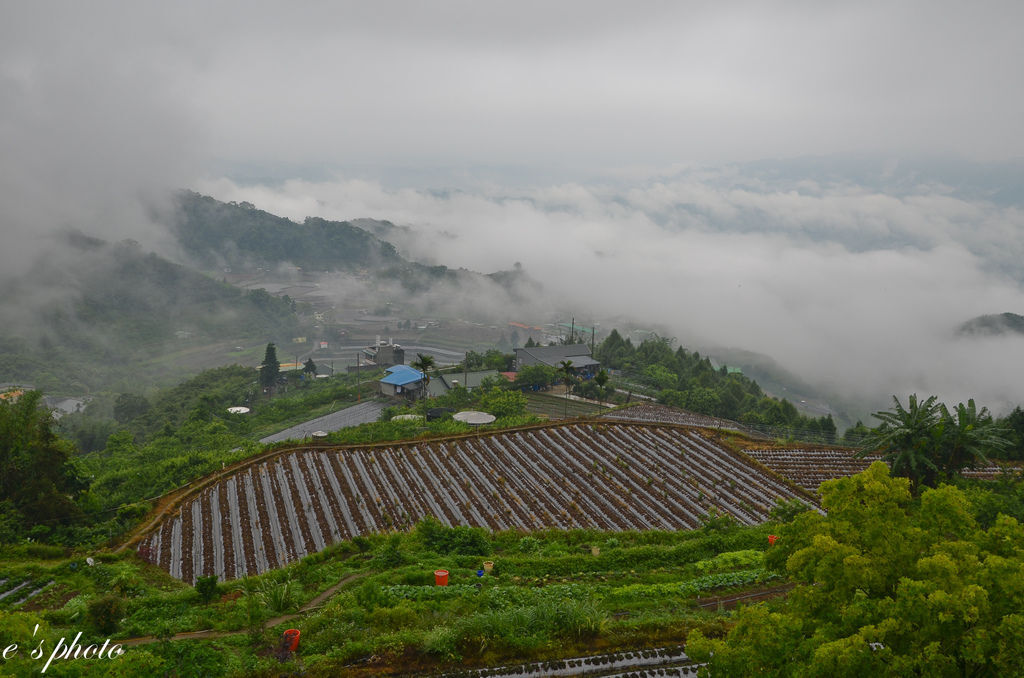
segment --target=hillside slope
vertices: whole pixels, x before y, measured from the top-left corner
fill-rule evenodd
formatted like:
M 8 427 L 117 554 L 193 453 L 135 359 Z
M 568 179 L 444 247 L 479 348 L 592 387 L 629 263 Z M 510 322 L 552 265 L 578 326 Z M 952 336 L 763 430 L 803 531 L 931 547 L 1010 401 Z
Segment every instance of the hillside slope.
M 0 382 L 26 382 L 51 392 L 81 392 L 102 388 L 128 376 L 137 383 L 146 377 L 145 361 L 193 350 L 203 354 L 203 347 L 213 342 L 239 343 L 287 339 L 299 331 L 300 321 L 290 300 L 271 296 L 263 290 L 243 291 L 143 250 L 131 240 L 113 244 L 78 234 L 69 236 L 59 256 L 43 262 L 30 276 L 5 283 L 0 304 Z

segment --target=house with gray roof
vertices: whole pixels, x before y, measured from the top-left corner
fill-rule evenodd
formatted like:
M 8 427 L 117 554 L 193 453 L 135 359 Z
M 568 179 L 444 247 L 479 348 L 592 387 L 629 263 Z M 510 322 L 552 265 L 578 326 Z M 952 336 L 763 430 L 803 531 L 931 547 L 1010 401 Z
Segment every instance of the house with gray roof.
M 471 391 L 479 387 L 486 378 L 500 376 L 496 370 L 480 370 L 471 372 L 445 372 L 432 377 L 428 385 L 428 391 L 431 396 L 440 396 L 445 394 L 457 385 L 461 385 Z
M 563 361 L 571 361 L 574 374 L 578 377 L 586 379 L 592 378 L 600 368 L 600 363 L 592 357 L 590 347 L 585 344 L 569 344 L 515 349 L 517 371 L 529 365 L 541 364 L 558 369 Z

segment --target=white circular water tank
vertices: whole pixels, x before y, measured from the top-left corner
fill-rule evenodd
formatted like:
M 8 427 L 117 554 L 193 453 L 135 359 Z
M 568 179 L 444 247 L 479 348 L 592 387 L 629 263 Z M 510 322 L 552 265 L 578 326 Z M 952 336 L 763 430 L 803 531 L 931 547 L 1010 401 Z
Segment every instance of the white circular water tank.
M 464 411 L 454 414 L 452 419 L 474 426 L 479 426 L 492 423 L 497 419 L 494 415 L 484 412 L 478 411 Z

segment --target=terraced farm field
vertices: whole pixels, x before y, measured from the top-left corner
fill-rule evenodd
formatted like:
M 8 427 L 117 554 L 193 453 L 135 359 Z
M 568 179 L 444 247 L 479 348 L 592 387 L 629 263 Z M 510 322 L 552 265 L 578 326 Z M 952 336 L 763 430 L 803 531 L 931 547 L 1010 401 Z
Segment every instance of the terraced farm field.
M 603 412 L 608 409 L 603 406 L 595 403 L 570 399 L 567 403 L 564 396 L 558 396 L 548 393 L 524 392 L 528 402 L 526 410 L 532 414 L 553 419 L 561 419 L 565 417 L 584 417 Z
M 292 450 L 244 467 L 182 500 L 176 514 L 168 516 L 138 542 L 139 556 L 190 583 L 199 576 L 216 574 L 221 581 L 274 569 L 345 538 L 407 526 L 430 514 L 446 525 L 473 525 L 494 529 L 595 528 L 614 530 L 695 528 L 710 510 L 730 515 L 743 525 L 764 522 L 776 500 L 810 496 L 698 431 L 677 426 L 610 422 L 552 425 L 459 438 L 357 448 Z
M 823 481 L 854 475 L 863 471 L 872 463 L 882 459 L 879 455 L 868 455 L 862 458 L 856 457 L 854 448 L 839 448 L 833 449 L 813 447 L 805 448 L 745 448 L 743 452 L 773 471 L 790 480 L 809 492 L 815 493 Z M 961 472 L 963 476 L 986 479 L 992 479 L 1007 469 L 1020 471 L 1019 464 L 1008 463 L 1003 465 L 994 464 L 972 469 L 966 469 Z
M 735 421 L 694 413 L 681 409 L 653 403 L 643 403 L 599 415 L 603 418 L 621 421 L 628 421 L 650 423 L 664 423 L 735 430 L 750 432 Z
M 879 456 L 871 455 L 861 458 L 855 458 L 853 449 L 827 449 L 805 448 L 767 449 L 750 448 L 742 450 L 746 454 L 810 492 L 816 492 L 820 484 L 825 481 L 856 474 L 866 470 L 871 463 L 880 460 Z

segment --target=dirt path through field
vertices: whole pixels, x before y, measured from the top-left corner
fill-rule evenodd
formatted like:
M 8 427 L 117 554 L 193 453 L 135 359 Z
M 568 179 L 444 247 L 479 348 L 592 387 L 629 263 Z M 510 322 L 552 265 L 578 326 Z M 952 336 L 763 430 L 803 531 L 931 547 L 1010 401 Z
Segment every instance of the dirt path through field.
M 297 618 L 319 607 L 340 590 L 344 586 L 368 575 L 370 573 L 353 573 L 344 577 L 337 583 L 318 595 L 294 613 L 271 618 L 265 622 L 264 628 L 270 628 Z M 212 639 L 249 633 L 247 630 L 227 631 L 203 630 L 173 634 L 168 640 Z M 116 642 L 123 647 L 129 647 L 159 642 L 161 639 L 154 636 L 143 636 Z

